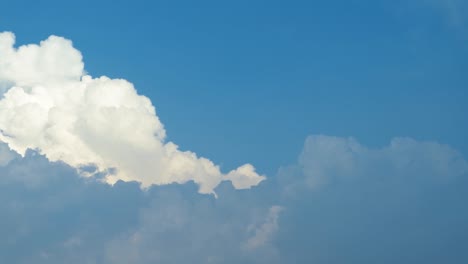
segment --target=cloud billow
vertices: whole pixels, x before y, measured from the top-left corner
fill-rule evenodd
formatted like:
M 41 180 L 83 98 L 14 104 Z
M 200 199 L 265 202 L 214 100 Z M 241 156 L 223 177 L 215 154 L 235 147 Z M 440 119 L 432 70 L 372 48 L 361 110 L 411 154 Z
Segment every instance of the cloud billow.
M 224 175 L 218 166 L 208 159 L 201 157 L 190 151 L 181 151 L 177 145 L 172 142 L 165 142 L 166 132 L 156 113 L 154 106 L 148 98 L 138 94 L 131 83 L 122 79 L 111 79 L 106 77 L 94 78 L 85 73 L 81 53 L 73 47 L 71 41 L 53 35 L 38 45 L 32 44 L 14 48 L 15 37 L 11 32 L 0 33 L 0 81 L 2 85 L 3 97 L 0 101 L 0 140 L 8 144 L 9 148 L 22 155 L 29 149 L 36 149 L 51 161 L 62 161 L 78 169 L 89 165 L 96 166 L 99 172 L 108 172 L 105 178 L 108 183 L 114 183 L 119 180 L 140 182 L 143 187 L 165 184 L 193 181 L 198 184 L 200 193 L 214 193 L 214 188 L 221 182 L 225 180 L 231 181 L 236 188 L 243 189 L 254 186 L 266 178 L 256 173 L 252 165 L 246 164 Z M 89 173 L 82 171 L 81 175 L 89 177 Z

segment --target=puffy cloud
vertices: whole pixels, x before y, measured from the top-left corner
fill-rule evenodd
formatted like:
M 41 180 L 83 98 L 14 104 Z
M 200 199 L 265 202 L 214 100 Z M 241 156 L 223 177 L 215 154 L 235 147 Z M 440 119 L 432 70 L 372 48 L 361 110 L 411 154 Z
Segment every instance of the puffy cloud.
M 214 189 L 222 180 L 230 180 L 236 188 L 243 189 L 255 186 L 265 178 L 255 172 L 255 168 L 249 164 L 244 165 L 226 175 L 221 172 L 219 167 L 209 160 L 189 151 L 181 151 L 175 143 L 165 141 L 166 131 L 149 99 L 138 94 L 132 84 L 125 80 L 104 77 L 94 78 L 85 74 L 81 53 L 73 47 L 71 41 L 53 35 L 38 45 L 32 44 L 14 48 L 15 39 L 12 33 L 0 33 L 0 82 L 4 93 L 0 103 L 0 140 L 8 144 L 9 148 L 24 156 L 28 149 L 36 149 L 51 161 L 61 161 L 78 169 L 82 175 L 89 176 L 82 168 L 91 165 L 96 167 L 98 172 L 107 172 L 105 180 L 111 184 L 119 180 L 140 182 L 144 188 L 154 184 L 184 183 L 191 180 L 198 183 L 200 193 L 214 193 Z
M 8 32 L 0 33 L 0 80 L 5 83 L 6 82 L 20 86 L 30 87 L 36 85 L 43 85 L 51 83 L 59 84 L 65 81 L 78 81 L 83 74 L 84 70 L 84 66 L 80 52 L 72 47 L 71 41 L 56 36 L 52 36 L 38 45 L 26 45 L 14 50 L 15 38 L 14 33 Z

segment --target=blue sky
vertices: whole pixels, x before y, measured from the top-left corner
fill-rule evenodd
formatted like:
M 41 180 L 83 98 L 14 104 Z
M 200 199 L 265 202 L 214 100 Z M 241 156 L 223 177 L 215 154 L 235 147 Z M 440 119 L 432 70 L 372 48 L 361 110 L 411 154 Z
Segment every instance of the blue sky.
M 0 182 L 4 204 L 22 204 L 22 209 L 2 208 L 10 217 L 1 226 L 11 239 L 0 245 L 0 260 L 41 263 L 150 263 L 156 260 L 166 263 L 182 263 L 175 248 L 182 243 L 182 250 L 197 263 L 264 263 L 370 263 L 460 263 L 466 260 L 467 214 L 462 202 L 467 199 L 468 153 L 468 4 L 460 0 L 292 1 L 28 1 L 18 0 L 0 9 L 0 32 L 11 31 L 16 35 L 16 46 L 39 42 L 55 35 L 70 39 L 83 56 L 85 71 L 94 77 L 123 78 L 133 83 L 138 93 L 150 99 L 167 133 L 167 140 L 210 160 L 227 172 L 246 163 L 252 163 L 260 175 L 266 175 L 267 180 L 249 190 L 236 190 L 225 183 L 219 183 L 216 200 L 209 195 L 197 194 L 197 184 L 154 186 L 144 192 L 134 183 L 120 182 L 113 187 L 81 176 L 71 159 L 53 158 L 56 153 L 39 144 L 24 157 L 18 156 L 11 142 L 0 143 L 0 173 L 7 175 Z M 39 231 L 50 228 L 48 221 L 59 225 L 57 237 Z M 187 240 L 202 244 L 210 240 L 203 249 L 183 244 Z M 167 253 L 155 259 L 151 245 Z M 0 132 L 7 132 L 8 127 L 0 115 Z M 0 62 L 0 82 L 15 80 L 3 75 Z M 27 220 L 36 217 L 44 221 L 30 226 Z M 82 258 L 73 254 L 73 246 L 78 246 Z M 69 220 L 84 217 L 83 224 Z M 100 210 L 115 207 L 113 200 L 121 210 Z M 104 229 L 106 222 L 120 219 Z M 224 229 L 223 236 L 211 229 Z M 212 240 L 225 242 L 223 248 Z M 11 253 L 2 255 L 2 247 Z M 71 198 L 68 193 L 76 187 Z M 44 212 L 33 208 L 47 208 Z

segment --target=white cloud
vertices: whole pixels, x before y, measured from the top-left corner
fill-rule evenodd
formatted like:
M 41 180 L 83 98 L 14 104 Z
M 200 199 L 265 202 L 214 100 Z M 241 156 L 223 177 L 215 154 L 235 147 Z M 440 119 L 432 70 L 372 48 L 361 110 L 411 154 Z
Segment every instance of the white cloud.
M 71 41 L 56 36 L 52 36 L 38 45 L 24 45 L 15 50 L 13 47 L 15 40 L 14 34 L 10 32 L 4 32 L 0 34 L 0 53 L 1 57 L 0 64 L 0 79 L 4 82 L 9 81 L 19 86 L 24 86 L 43 85 L 53 83 L 61 84 L 64 81 L 78 81 L 82 75 L 84 66 L 80 52 L 72 47 Z
M 197 182 L 200 193 L 214 193 L 214 189 L 222 180 L 230 180 L 236 188 L 243 189 L 256 185 L 265 178 L 257 173 L 251 164 L 244 165 L 226 175 L 221 172 L 219 167 L 209 160 L 198 156 L 193 151 L 180 151 L 176 144 L 165 141 L 166 132 L 156 113 L 155 108 L 147 97 L 139 95 L 131 83 L 122 79 L 111 79 L 106 77 L 94 78 L 85 74 L 81 53 L 73 47 L 71 41 L 53 35 L 38 45 L 26 45 L 14 49 L 15 38 L 11 32 L 0 33 L 0 87 L 5 91 L 0 102 L 0 140 L 8 144 L 9 148 L 22 155 L 29 149 L 36 149 L 51 161 L 62 161 L 78 169 L 84 166 L 93 165 L 97 167 L 99 172 L 109 172 L 106 178 L 106 182 L 113 183 L 119 180 L 141 182 L 143 188 L 155 184 L 183 183 L 189 181 Z M 81 172 L 85 177 L 89 173 Z

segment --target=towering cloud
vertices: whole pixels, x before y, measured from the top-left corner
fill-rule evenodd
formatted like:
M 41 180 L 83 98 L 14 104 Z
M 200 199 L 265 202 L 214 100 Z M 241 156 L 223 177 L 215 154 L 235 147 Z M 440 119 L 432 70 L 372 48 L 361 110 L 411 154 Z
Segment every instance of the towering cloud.
M 27 45 L 15 48 L 15 37 L 11 32 L 0 33 L 0 91 L 4 94 L 0 101 L 0 140 L 8 145 L 10 149 L 22 155 L 29 149 L 35 149 L 52 161 L 62 161 L 75 168 L 84 176 L 93 175 L 84 167 L 95 166 L 97 172 L 106 174 L 105 180 L 109 183 L 114 183 L 119 180 L 128 181 L 139 181 L 144 188 L 154 184 L 184 183 L 191 180 L 198 184 L 200 193 L 214 193 L 214 188 L 223 180 L 230 180 L 236 189 L 245 189 L 256 185 L 265 178 L 257 173 L 252 165 L 246 164 L 226 174 L 222 174 L 219 167 L 209 160 L 189 151 L 181 151 L 175 143 L 165 141 L 166 132 L 156 113 L 155 108 L 147 97 L 139 95 L 131 83 L 121 79 L 111 79 L 106 77 L 94 78 L 85 74 L 81 53 L 73 47 L 71 41 L 53 35 L 38 45 Z

